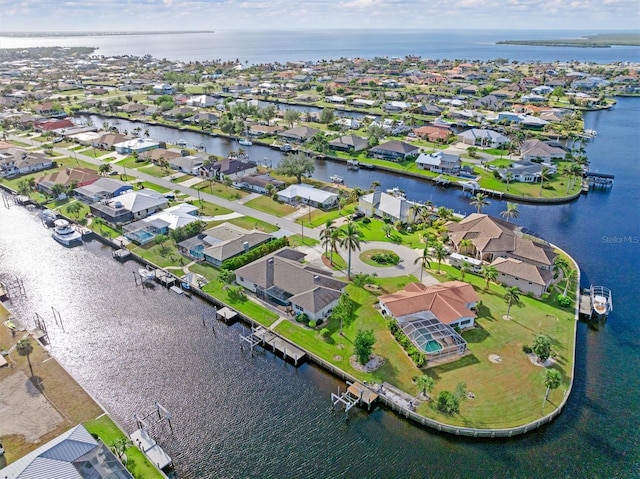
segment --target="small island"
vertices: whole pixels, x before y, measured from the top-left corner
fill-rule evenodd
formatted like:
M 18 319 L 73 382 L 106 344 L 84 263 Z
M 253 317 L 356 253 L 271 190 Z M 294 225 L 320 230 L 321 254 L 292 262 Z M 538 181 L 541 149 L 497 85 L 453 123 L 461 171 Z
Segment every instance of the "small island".
M 604 34 L 588 35 L 583 37 L 572 39 L 529 40 L 507 40 L 495 42 L 496 44 L 515 45 L 558 47 L 598 48 L 609 48 L 613 46 L 640 46 L 640 33 L 618 33 L 614 34 Z

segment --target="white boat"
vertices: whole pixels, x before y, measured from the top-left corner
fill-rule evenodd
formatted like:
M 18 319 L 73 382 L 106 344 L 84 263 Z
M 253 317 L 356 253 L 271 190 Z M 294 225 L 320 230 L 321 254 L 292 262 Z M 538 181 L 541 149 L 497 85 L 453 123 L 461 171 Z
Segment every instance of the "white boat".
M 186 147 L 187 145 L 186 141 L 183 139 L 179 139 L 176 144 L 178 145 L 176 146 Z
M 338 184 L 342 184 L 344 183 L 344 179 L 341 177 L 337 175 L 334 175 L 330 177 L 330 178 L 332 182 Z
M 83 242 L 82 235 L 79 231 L 65 219 L 58 219 L 54 221 L 54 229 L 52 236 L 54 239 L 65 246 L 74 246 Z
M 388 189 L 387 188 L 386 193 L 395 197 L 400 198 L 405 198 L 406 196 L 404 191 L 397 187 L 393 187 L 395 188 Z
M 287 152 L 292 150 L 292 146 L 290 144 L 286 143 L 282 144 L 280 147 L 281 152 L 282 151 Z
M 239 144 L 243 146 L 252 146 L 252 142 L 249 140 L 245 138 L 240 138 L 238 141 Z
M 593 312 L 599 316 L 606 316 L 613 309 L 612 302 L 612 296 L 611 291 L 607 288 L 600 286 L 591 286 L 590 294 L 591 298 L 591 303 Z

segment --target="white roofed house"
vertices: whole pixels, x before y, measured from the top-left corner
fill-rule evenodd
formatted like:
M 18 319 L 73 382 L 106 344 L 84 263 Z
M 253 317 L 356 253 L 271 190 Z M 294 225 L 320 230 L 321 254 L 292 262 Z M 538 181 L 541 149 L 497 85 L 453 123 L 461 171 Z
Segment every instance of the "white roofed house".
M 416 160 L 416 164 L 419 168 L 437 173 L 455 175 L 460 172 L 461 164 L 461 160 L 459 155 L 439 151 L 431 154 L 421 153 Z
M 129 224 L 123 227 L 123 233 L 125 237 L 139 245 L 143 245 L 153 241 L 157 235 L 164 234 L 199 220 L 197 207 L 187 203 L 183 203 L 165 209 L 155 213 L 141 220 Z
M 155 140 L 147 138 L 136 138 L 128 140 L 113 145 L 117 153 L 123 154 L 142 153 L 146 151 L 154 149 L 159 148 L 159 142 Z
M 162 194 L 150 189 L 142 189 L 140 190 L 127 192 L 115 198 L 101 201 L 90 205 L 91 213 L 96 217 L 102 218 L 109 223 L 118 225 L 145 218 L 150 215 L 160 210 L 168 205 L 168 199 Z
M 388 218 L 394 221 L 408 222 L 411 215 L 410 211 L 411 207 L 411 203 L 404 198 L 388 194 L 377 190 L 376 192 L 365 195 L 359 198 L 358 209 L 368 216 L 375 216 L 381 218 Z
M 290 204 L 297 203 L 307 204 L 317 208 L 326 209 L 332 208 L 338 204 L 338 194 L 328 191 L 322 190 L 306 184 L 294 184 L 278 192 L 278 199 L 283 202 Z
M 185 157 L 180 156 L 172 158 L 168 160 L 169 167 L 177 171 L 193 175 L 199 175 L 199 171 L 205 160 L 203 158 L 196 156 L 190 155 Z
M 473 128 L 459 134 L 458 137 L 461 142 L 468 145 L 489 147 L 496 148 L 506 145 L 510 142 L 509 138 L 502 134 L 493 130 L 485 129 Z
M 90 184 L 74 189 L 74 196 L 79 199 L 89 204 L 118 196 L 125 192 L 133 190 L 133 186 L 118 180 L 103 177 Z
M 198 242 L 190 241 L 187 250 L 183 247 L 188 245 L 180 243 L 178 246 L 180 251 L 196 259 L 202 259 L 216 267 L 220 268 L 225 261 L 239 255 L 251 250 L 263 244 L 268 242 L 273 238 L 270 234 L 255 230 L 247 230 L 229 223 L 224 223 L 203 232 L 198 238 Z

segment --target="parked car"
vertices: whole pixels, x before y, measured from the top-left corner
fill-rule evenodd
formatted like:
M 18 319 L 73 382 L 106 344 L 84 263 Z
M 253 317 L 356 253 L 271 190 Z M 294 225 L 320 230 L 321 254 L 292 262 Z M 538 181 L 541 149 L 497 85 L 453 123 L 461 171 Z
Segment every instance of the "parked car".
M 365 213 L 361 211 L 356 211 L 351 215 L 351 219 L 353 220 L 357 220 L 362 218 L 365 217 Z
M 53 143 L 59 143 L 63 141 L 65 139 L 62 137 L 58 137 L 53 140 Z

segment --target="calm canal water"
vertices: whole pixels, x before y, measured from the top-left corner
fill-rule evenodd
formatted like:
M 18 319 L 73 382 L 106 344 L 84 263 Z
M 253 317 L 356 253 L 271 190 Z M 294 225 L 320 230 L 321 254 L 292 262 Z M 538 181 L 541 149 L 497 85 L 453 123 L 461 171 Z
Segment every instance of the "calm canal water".
M 635 478 L 640 472 L 639 396 L 640 320 L 636 307 L 640 265 L 638 240 L 640 236 L 638 140 L 640 99 L 621 99 L 612 111 L 585 114 L 586 127 L 598 129 L 598 137 L 587 147 L 593 170 L 616 174 L 616 183 L 609 193 L 592 192 L 570 204 L 550 206 L 521 205 L 519 222 L 570 252 L 582 266 L 584 286 L 600 283 L 613 289 L 615 311 L 599 332 L 579 323 L 575 382 L 572 395 L 562 415 L 553 423 L 527 435 L 509 440 L 483 441 L 447 436 L 418 427 L 380 408 L 369 414 L 357 411 L 347 423 L 340 414 L 329 414 L 329 394 L 343 384 L 309 364 L 296 369 L 270 354 L 250 358 L 239 349 L 240 325 L 229 327 L 217 323 L 215 334 L 202 324 L 202 317 L 211 314 L 210 308 L 196 299 L 190 300 L 161 289 L 142 291 L 134 286 L 132 273 L 138 265 L 115 263 L 107 249 L 95 241 L 74 249 L 62 248 L 50 238 L 49 233 L 25 208 L 0 209 L 0 278 L 21 277 L 29 294 L 12 305 L 18 316 L 30 323 L 35 312 L 49 318 L 52 305 L 63 315 L 64 331 L 49 319 L 53 355 L 128 429 L 134 428 L 133 413 L 149 409 L 157 399 L 172 412 L 175 436 L 168 447 L 183 478 L 291 477 L 296 478 L 358 477 L 509 478 L 528 477 Z M 403 187 L 410 198 L 431 201 L 469 213 L 468 198 L 455 189 L 443 190 L 421 182 L 375 172 L 358 171 L 348 183 L 365 187 L 376 178 L 386 187 Z M 504 202 L 493 200 L 486 211 L 495 215 L 504 209 Z

